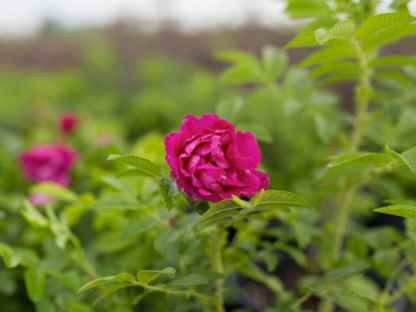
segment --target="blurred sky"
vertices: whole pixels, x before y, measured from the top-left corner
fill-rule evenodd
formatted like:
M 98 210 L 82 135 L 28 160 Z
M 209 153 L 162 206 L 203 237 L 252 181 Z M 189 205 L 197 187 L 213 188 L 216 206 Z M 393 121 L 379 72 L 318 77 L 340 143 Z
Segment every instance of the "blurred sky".
M 68 28 L 87 25 L 94 25 L 107 24 L 122 17 L 133 18 L 138 18 L 152 27 L 157 27 L 161 20 L 168 18 L 177 22 L 184 28 L 188 30 L 198 30 L 202 28 L 208 28 L 226 26 L 237 26 L 255 18 L 258 22 L 267 26 L 286 25 L 291 22 L 282 13 L 285 3 L 272 0 L 0 0 L 0 35 L 26 35 L 36 32 L 46 19 L 54 20 Z M 381 12 L 387 12 L 389 3 L 393 0 L 383 0 Z M 416 0 L 411 3 L 412 13 L 416 13 Z

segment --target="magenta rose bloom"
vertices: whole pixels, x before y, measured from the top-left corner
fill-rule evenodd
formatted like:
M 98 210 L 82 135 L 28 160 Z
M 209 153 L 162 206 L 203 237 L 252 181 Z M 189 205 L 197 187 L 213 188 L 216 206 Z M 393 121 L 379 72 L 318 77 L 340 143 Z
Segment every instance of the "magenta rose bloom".
M 78 127 L 79 121 L 77 116 L 73 113 L 69 112 L 65 112 L 60 115 L 59 120 L 59 125 L 63 133 L 70 134 L 74 132 L 75 132 Z
M 252 197 L 262 189 L 268 189 L 269 183 L 269 178 L 267 174 L 256 170 L 261 160 L 260 150 L 253 134 L 249 132 L 235 131 L 235 126 L 216 115 L 204 114 L 198 119 L 192 115 L 186 115 L 179 132 L 173 132 L 165 137 L 166 159 L 172 169 L 171 176 L 176 179 L 178 187 L 183 189 L 193 201 L 206 200 L 216 202 L 231 198 L 233 194 L 239 197 Z
M 25 151 L 18 157 L 23 170 L 24 175 L 30 180 L 37 182 L 44 182 L 46 181 L 55 182 L 63 186 L 68 186 L 70 181 L 70 171 L 77 158 L 77 154 L 75 150 L 63 144 L 45 145 L 38 144 Z

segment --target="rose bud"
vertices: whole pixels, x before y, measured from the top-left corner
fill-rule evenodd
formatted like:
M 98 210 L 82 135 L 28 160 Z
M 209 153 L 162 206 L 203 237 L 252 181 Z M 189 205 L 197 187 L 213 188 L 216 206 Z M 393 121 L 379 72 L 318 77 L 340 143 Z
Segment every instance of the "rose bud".
M 238 197 L 252 197 L 262 189 L 268 190 L 269 178 L 267 174 L 256 170 L 261 160 L 261 154 L 254 135 L 250 132 L 235 131 L 235 126 L 216 115 L 204 114 L 199 119 L 192 115 L 186 115 L 179 132 L 173 132 L 165 137 L 166 159 L 172 169 L 171 176 L 176 180 L 178 187 L 183 189 L 193 201 L 208 200 L 214 202 L 232 198 L 232 194 Z
M 77 130 L 79 124 L 79 120 L 76 114 L 69 112 L 65 112 L 60 115 L 59 120 L 59 124 L 62 132 L 67 134 L 71 134 Z

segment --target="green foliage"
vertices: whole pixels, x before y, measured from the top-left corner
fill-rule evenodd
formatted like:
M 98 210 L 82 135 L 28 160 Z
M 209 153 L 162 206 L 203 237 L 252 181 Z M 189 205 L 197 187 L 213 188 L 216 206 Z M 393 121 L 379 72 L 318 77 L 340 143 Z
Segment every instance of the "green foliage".
M 169 211 L 176 207 L 177 207 L 180 198 L 181 192 L 177 187 L 175 181 L 171 181 L 169 178 L 165 177 L 161 177 L 159 181 L 159 189 L 162 200 L 164 204 L 168 210 Z
M 110 155 L 108 159 L 110 161 L 114 161 L 129 165 L 134 167 L 139 170 L 156 178 L 160 178 L 160 168 L 149 160 L 145 159 L 132 155 Z
M 24 279 L 26 287 L 27 292 L 29 297 L 32 301 L 37 302 L 41 299 L 44 293 L 46 276 L 44 271 L 41 267 L 36 269 L 29 269 L 25 270 L 24 275 Z
M 135 277 L 132 275 L 128 273 L 122 273 L 114 276 L 110 276 L 96 279 L 86 284 L 79 289 L 78 292 L 79 293 L 84 291 L 98 286 L 107 283 L 117 281 L 117 282 L 124 281 L 134 281 Z

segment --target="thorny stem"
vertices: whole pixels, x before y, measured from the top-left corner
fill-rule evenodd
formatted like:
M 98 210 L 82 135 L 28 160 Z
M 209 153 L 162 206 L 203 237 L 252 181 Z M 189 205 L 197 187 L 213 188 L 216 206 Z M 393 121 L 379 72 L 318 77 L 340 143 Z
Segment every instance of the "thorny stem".
M 355 90 L 356 110 L 356 121 L 351 136 L 350 144 L 347 150 L 351 153 L 357 151 L 361 144 L 364 134 L 368 117 L 369 98 L 371 94 L 370 71 L 368 64 L 369 60 L 366 55 L 362 50 L 358 42 L 354 42 L 356 48 L 360 71 L 360 77 L 359 82 Z M 332 261 L 334 262 L 339 259 L 345 234 L 349 215 L 350 207 L 356 191 L 359 185 L 351 186 L 348 180 L 343 181 L 338 216 L 335 227 L 335 240 L 334 247 L 332 251 Z M 324 301 L 321 311 L 324 312 L 329 312 L 333 311 L 333 299 L 329 297 Z
M 219 228 L 213 242 L 212 249 L 212 253 L 211 264 L 213 272 L 224 273 L 222 254 L 223 248 L 225 244 L 225 232 L 220 228 Z M 220 279 L 215 281 L 216 287 L 216 304 L 217 312 L 225 312 L 223 298 L 224 279 Z

